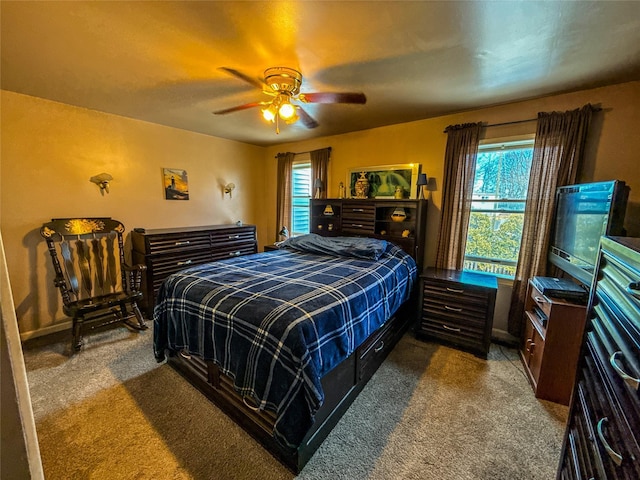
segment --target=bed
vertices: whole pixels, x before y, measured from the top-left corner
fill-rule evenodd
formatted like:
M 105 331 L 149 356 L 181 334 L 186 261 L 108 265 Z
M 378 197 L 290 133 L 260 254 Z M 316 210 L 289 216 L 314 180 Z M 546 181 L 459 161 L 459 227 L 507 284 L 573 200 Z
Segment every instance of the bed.
M 160 288 L 154 311 L 154 352 L 158 361 L 166 360 L 294 472 L 300 471 L 393 347 L 413 318 L 417 269 L 415 260 L 399 247 L 383 240 L 344 237 L 328 238 L 311 234 L 286 240 L 278 251 L 244 256 L 194 267 L 168 277 Z

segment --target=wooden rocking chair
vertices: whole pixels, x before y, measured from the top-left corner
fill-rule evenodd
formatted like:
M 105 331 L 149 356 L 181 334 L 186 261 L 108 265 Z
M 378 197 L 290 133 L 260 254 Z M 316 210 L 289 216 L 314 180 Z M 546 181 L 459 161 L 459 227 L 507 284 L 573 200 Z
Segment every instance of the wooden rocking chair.
M 53 220 L 41 226 L 41 234 L 46 240 L 55 272 L 54 284 L 60 291 L 63 302 L 63 312 L 73 319 L 72 334 L 72 354 L 81 349 L 84 323 L 93 328 L 113 323 L 121 322 L 136 330 L 143 330 L 147 327 L 137 304 L 142 295 L 140 288 L 142 272 L 147 268 L 143 265 L 128 266 L 125 262 L 123 243 L 124 225 L 118 221 L 108 218 L 66 218 Z

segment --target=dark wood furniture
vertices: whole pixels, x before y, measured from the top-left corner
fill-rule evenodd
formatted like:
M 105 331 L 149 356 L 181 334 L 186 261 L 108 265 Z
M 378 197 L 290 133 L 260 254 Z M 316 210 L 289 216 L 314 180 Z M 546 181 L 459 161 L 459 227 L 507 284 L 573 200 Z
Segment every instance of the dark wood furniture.
M 557 479 L 640 479 L 640 238 L 602 237 L 598 263 L 588 305 L 588 320 L 584 337 L 577 378 L 573 391 L 568 422 L 557 475 Z
M 326 236 L 363 236 L 388 240 L 398 245 L 415 258 L 420 272 L 422 268 L 424 253 L 424 241 L 419 240 L 425 238 L 427 211 L 427 200 L 387 199 L 312 199 L 310 205 L 310 232 Z M 398 209 L 402 209 L 406 216 L 402 221 L 393 221 L 392 214 Z
M 85 327 L 92 327 L 121 322 L 136 330 L 143 330 L 147 327 L 137 304 L 142 295 L 140 291 L 141 275 L 145 268 L 143 265 L 128 266 L 125 262 L 123 240 L 124 226 L 121 222 L 108 218 L 65 218 L 55 219 L 41 227 L 40 233 L 45 239 L 52 259 L 55 275 L 54 284 L 60 291 L 63 302 L 63 312 L 72 318 L 72 353 L 81 349 L 83 332 Z
M 495 302 L 498 287 L 496 276 L 475 273 L 431 268 L 426 268 L 421 276 L 420 301 L 422 308 L 421 318 L 416 327 L 416 335 L 423 338 L 436 339 L 468 351 L 486 359 L 490 348 Z
M 169 363 L 291 470 L 297 473 L 302 469 L 406 331 L 416 321 L 417 303 L 417 290 L 393 317 L 389 319 L 347 358 L 321 379 L 325 398 L 324 403 L 315 416 L 313 424 L 298 447 L 292 451 L 285 449 L 273 439 L 272 432 L 275 419 L 270 412 L 258 412 L 250 405 L 245 404 L 242 398 L 234 391 L 232 380 L 223 375 L 214 364 L 193 356 L 176 355 L 168 358 Z M 417 263 L 422 263 L 426 218 L 426 201 L 330 200 L 311 200 L 310 220 L 315 226 L 311 231 L 323 235 L 364 236 L 397 240 L 413 256 Z M 386 218 L 397 204 L 406 206 L 409 213 L 407 220 L 401 225 L 412 233 L 407 238 L 390 234 L 382 234 L 380 230 L 391 221 Z M 370 222 L 374 228 L 361 229 L 353 225 L 343 228 L 341 215 L 343 202 L 347 203 L 347 208 L 362 209 L 367 212 L 360 220 Z M 323 228 L 319 228 L 319 211 L 323 212 L 328 202 L 334 207 L 334 215 L 329 218 L 322 218 Z M 363 213 L 358 210 L 350 212 L 354 224 L 356 215 Z M 388 232 L 398 232 L 398 226 Z M 376 234 L 376 225 L 380 228 Z
M 142 303 L 148 318 L 152 318 L 157 292 L 165 278 L 171 274 L 189 267 L 222 259 L 257 253 L 256 227 L 252 225 L 237 226 L 233 225 L 213 225 L 209 226 L 157 229 L 148 229 L 136 228 L 131 232 L 133 262 L 144 264 L 147 268 L 142 285 L 143 298 Z
M 568 405 L 574 382 L 586 316 L 586 306 L 579 302 L 542 295 L 530 279 L 525 306 L 525 327 L 523 341 L 520 351 L 520 356 L 529 380 L 537 398 Z

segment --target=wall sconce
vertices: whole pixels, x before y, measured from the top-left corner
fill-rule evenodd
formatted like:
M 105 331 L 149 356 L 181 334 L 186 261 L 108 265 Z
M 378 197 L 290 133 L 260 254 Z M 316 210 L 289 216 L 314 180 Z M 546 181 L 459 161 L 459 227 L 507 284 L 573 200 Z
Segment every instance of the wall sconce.
M 314 198 L 318 199 L 321 198 L 321 191 L 323 187 L 323 183 L 321 179 L 320 178 L 316 178 L 318 179 L 315 179 L 314 186 L 316 192 Z
M 423 199 L 425 198 L 424 193 L 424 188 L 428 183 L 427 175 L 424 173 L 420 173 L 417 180 L 417 185 L 418 189 L 417 196 L 418 199 Z
M 235 188 L 235 184 L 233 183 L 229 183 L 224 186 L 224 192 L 225 194 L 229 194 L 230 198 L 232 198 L 232 192 Z
M 109 193 L 109 182 L 114 179 L 110 174 L 106 173 L 101 173 L 90 178 L 90 182 L 94 183 L 100 187 L 100 191 L 103 196 L 104 192 Z

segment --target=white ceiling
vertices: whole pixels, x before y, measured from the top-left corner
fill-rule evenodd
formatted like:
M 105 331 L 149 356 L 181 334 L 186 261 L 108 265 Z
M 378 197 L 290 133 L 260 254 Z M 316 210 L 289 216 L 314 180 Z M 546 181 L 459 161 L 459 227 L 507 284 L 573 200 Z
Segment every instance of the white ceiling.
M 1 1 L 1 89 L 257 145 L 269 145 L 360 130 L 557 93 L 640 79 L 640 1 L 550 1 L 540 2 L 528 1 L 421 1 L 191 2 L 41 2 Z M 259 78 L 268 66 L 286 66 L 299 69 L 304 75 L 302 91 L 362 91 L 368 96 L 366 105 L 311 105 L 304 107 L 321 125 L 309 131 L 299 123 L 282 127 L 279 136 L 261 117 L 257 107 L 221 116 L 212 111 L 270 98 L 252 86 L 218 69 L 225 66 Z

